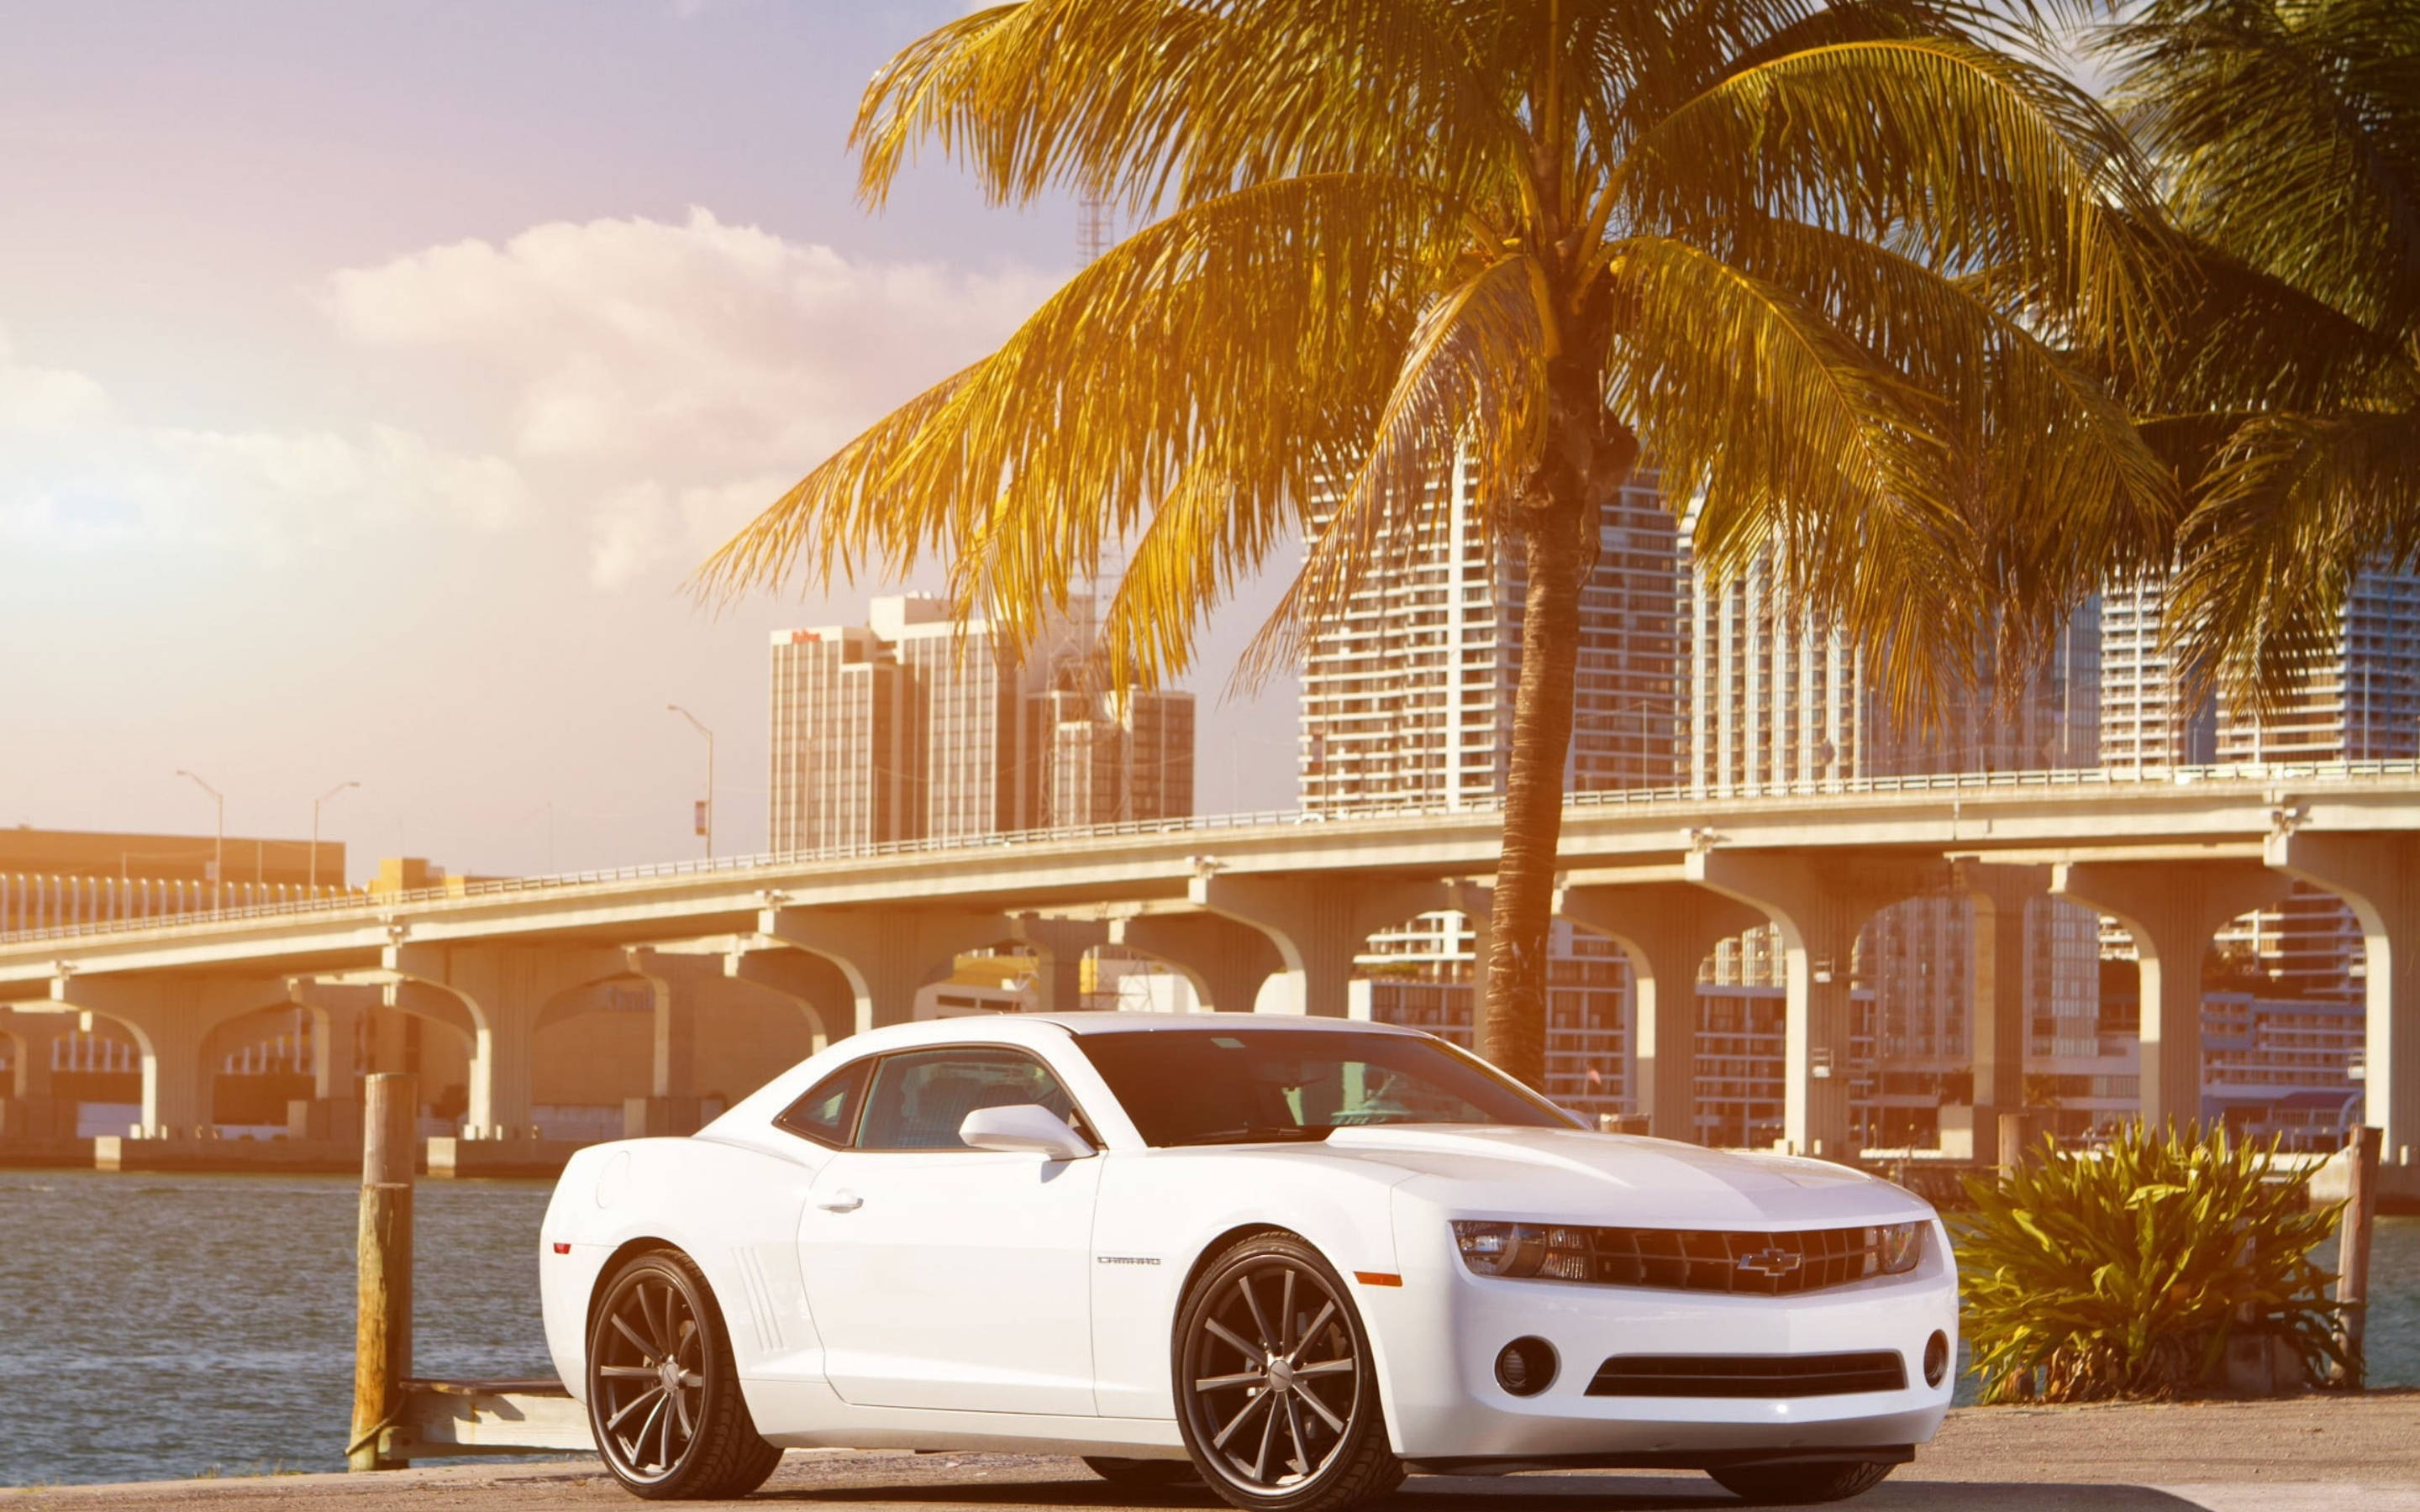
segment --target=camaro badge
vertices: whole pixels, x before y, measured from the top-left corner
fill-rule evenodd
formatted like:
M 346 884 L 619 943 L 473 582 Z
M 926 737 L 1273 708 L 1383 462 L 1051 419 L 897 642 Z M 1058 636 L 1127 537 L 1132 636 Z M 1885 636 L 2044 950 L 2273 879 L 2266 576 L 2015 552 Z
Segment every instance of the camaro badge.
M 1804 1257 L 1796 1251 L 1773 1246 L 1740 1257 L 1737 1262 L 1738 1270 L 1776 1278 L 1797 1272 L 1802 1267 Z
M 1146 1257 L 1101 1255 L 1096 1257 L 1097 1262 L 1104 1265 L 1125 1265 L 1158 1266 L 1161 1262 L 1160 1258 L 1156 1257 Z

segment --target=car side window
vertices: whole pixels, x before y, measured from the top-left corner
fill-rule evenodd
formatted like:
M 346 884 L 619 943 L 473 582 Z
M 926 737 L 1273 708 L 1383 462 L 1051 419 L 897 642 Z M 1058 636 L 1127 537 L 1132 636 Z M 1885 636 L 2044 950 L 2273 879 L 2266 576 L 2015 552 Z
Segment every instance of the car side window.
M 836 1149 L 849 1145 L 873 1060 L 860 1059 L 823 1078 L 775 1119 L 776 1127 L 811 1141 Z
M 1074 1114 L 1074 1103 L 1055 1076 L 1034 1057 L 1018 1050 L 990 1047 L 957 1047 L 884 1057 L 874 1076 L 858 1141 L 859 1148 L 873 1150 L 957 1149 L 967 1148 L 958 1134 L 966 1115 L 980 1108 L 1029 1103 L 1039 1104 L 1063 1119 Z

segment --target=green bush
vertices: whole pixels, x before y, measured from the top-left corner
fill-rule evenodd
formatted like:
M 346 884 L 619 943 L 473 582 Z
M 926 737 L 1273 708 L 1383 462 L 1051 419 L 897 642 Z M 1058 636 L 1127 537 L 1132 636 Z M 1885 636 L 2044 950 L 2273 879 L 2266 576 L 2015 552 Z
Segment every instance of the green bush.
M 2248 1332 L 2286 1341 L 2316 1380 L 2337 1355 L 2327 1275 L 2310 1257 L 2334 1229 L 2335 1210 L 2311 1211 L 2302 1183 L 2271 1179 L 2273 1147 L 2229 1138 L 2224 1130 L 2150 1133 L 2136 1123 L 2102 1150 L 2072 1154 L 2046 1142 L 1999 1180 L 1969 1180 L 1976 1211 L 1958 1224 L 1965 1332 L 1984 1402 L 2064 1401 L 2175 1396 L 2218 1387 L 2229 1339 Z

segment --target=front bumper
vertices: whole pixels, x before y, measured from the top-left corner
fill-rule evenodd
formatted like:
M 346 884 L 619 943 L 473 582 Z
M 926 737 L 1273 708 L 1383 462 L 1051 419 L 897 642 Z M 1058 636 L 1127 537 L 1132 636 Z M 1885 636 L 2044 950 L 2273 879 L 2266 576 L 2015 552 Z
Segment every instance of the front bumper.
M 1359 1289 L 1357 1299 L 1371 1326 L 1394 1451 L 1413 1461 L 1581 1461 L 1693 1464 L 1776 1451 L 1892 1450 L 1930 1440 L 1947 1411 L 1955 1376 L 1928 1386 L 1922 1366 L 1928 1341 L 1938 1331 L 1956 1353 L 1957 1288 L 1945 1237 L 1936 1223 L 1916 1272 L 1795 1296 L 1753 1296 L 1483 1277 L 1469 1273 L 1447 1244 L 1403 1248 L 1404 1287 Z M 1904 1365 L 1905 1388 L 1819 1396 L 1623 1396 L 1588 1395 L 1600 1365 L 1615 1355 L 1796 1356 L 1895 1350 Z M 1523 1336 L 1546 1339 L 1559 1358 L 1552 1382 L 1535 1396 L 1515 1396 L 1497 1382 L 1494 1364 L 1506 1344 Z

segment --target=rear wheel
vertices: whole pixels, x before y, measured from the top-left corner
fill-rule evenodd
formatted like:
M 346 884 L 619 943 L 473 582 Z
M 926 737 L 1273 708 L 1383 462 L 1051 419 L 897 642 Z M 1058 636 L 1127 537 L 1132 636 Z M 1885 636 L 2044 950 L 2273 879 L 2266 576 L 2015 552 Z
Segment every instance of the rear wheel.
M 1139 1491 L 1157 1490 L 1199 1482 L 1199 1473 L 1188 1459 L 1142 1459 L 1088 1456 L 1083 1458 L 1085 1465 L 1103 1479 L 1119 1488 Z
M 1396 1487 L 1404 1471 L 1388 1448 L 1366 1332 L 1342 1282 L 1315 1250 L 1291 1234 L 1264 1234 L 1242 1241 L 1217 1257 L 1193 1282 L 1180 1309 L 1174 1382 L 1185 1443 L 1204 1480 L 1223 1500 L 1249 1512 L 1344 1512 Z
M 1811 1462 L 1807 1463 L 1745 1466 L 1709 1470 L 1709 1474 L 1720 1485 L 1751 1504 L 1765 1505 L 1798 1505 L 1835 1502 L 1859 1495 L 1882 1482 L 1894 1467 L 1889 1463 L 1863 1462 Z
M 762 1484 L 778 1465 L 782 1451 L 758 1436 L 742 1397 L 725 1328 L 701 1273 L 688 1257 L 667 1249 L 636 1256 L 614 1272 L 602 1291 L 590 1333 L 587 1369 L 587 1404 L 593 1437 L 608 1470 L 628 1489 L 643 1498 L 671 1500 L 732 1498 L 745 1495 Z

